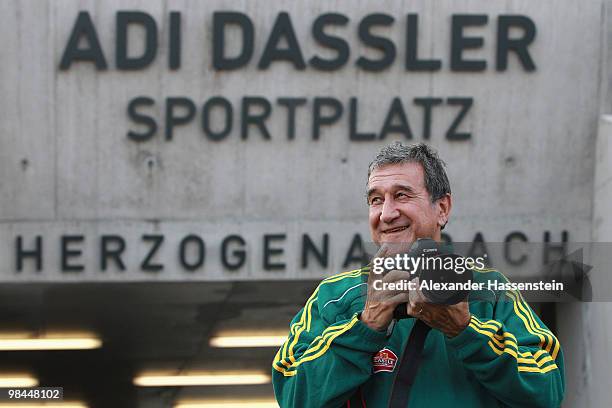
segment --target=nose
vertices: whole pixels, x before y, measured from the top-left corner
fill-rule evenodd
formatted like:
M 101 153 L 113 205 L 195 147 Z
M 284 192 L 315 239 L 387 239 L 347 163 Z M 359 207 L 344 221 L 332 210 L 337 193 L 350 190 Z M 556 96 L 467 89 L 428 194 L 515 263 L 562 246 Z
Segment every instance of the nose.
M 380 216 L 380 221 L 388 224 L 392 223 L 400 214 L 395 202 L 393 199 L 385 199 L 382 210 Z

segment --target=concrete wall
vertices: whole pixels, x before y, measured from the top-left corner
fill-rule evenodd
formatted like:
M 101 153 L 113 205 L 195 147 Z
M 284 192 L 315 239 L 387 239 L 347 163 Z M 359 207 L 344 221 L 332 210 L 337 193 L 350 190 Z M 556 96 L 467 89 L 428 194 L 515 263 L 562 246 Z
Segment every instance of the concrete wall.
M 0 1 L 0 34 L 3 39 L 0 109 L 0 281 L 227 280 L 316 278 L 340 270 L 355 232 L 367 239 L 366 210 L 363 194 L 367 165 L 380 145 L 404 136 L 392 135 L 383 140 L 356 142 L 350 140 L 349 97 L 359 98 L 358 130 L 378 133 L 393 97 L 402 98 L 415 141 L 423 140 L 423 110 L 411 102 L 416 97 L 470 97 L 475 102 L 458 130 L 471 133 L 469 141 L 450 141 L 443 137 L 459 108 L 445 105 L 434 109 L 430 141 L 447 163 L 455 204 L 448 232 L 456 241 L 469 241 L 480 231 L 488 242 L 503 241 L 510 231 L 523 231 L 531 241 L 542 241 L 545 230 L 557 241 L 565 229 L 571 241 L 611 241 L 612 229 L 606 205 L 612 195 L 611 145 L 612 126 L 607 115 L 598 123 L 599 113 L 610 113 L 609 71 L 609 2 L 595 1 L 445 1 L 377 2 L 355 1 L 322 2 L 262 1 L 74 1 L 45 1 Z M 566 353 L 568 380 L 567 407 L 605 406 L 610 329 L 608 304 L 560 305 L 559 334 Z M 351 54 L 347 65 L 336 71 L 297 70 L 285 61 L 262 71 L 256 68 L 278 12 L 288 11 L 306 61 L 315 54 L 327 57 L 334 55 L 316 44 L 310 34 L 312 22 L 323 12 L 339 12 L 349 17 L 349 24 L 329 31 L 348 40 Z M 233 71 L 216 72 L 211 66 L 212 12 L 227 10 L 246 13 L 255 25 L 255 55 L 246 67 Z M 160 41 L 155 62 L 143 70 L 127 71 L 115 69 L 115 15 L 121 10 L 143 10 L 156 20 Z M 537 25 L 537 37 L 528 49 L 538 69 L 527 73 L 512 54 L 507 71 L 495 71 L 497 16 L 521 13 Z M 396 18 L 393 26 L 374 30 L 392 39 L 398 50 L 395 64 L 380 73 L 365 72 L 354 65 L 358 56 L 379 57 L 378 53 L 359 42 L 357 26 L 369 13 L 386 13 Z M 484 47 L 464 53 L 466 58 L 485 59 L 489 67 L 481 73 L 460 73 L 449 70 L 452 14 L 487 14 L 488 24 L 467 29 L 465 34 L 484 37 Z M 74 63 L 69 70 L 59 70 L 60 61 L 79 11 L 91 13 L 109 69 L 97 71 L 91 63 Z M 221 95 L 234 105 L 233 130 L 224 141 L 214 142 L 206 138 L 200 126 L 201 105 L 210 98 Z M 247 140 L 240 139 L 239 103 L 244 96 L 262 96 L 272 102 L 268 141 L 252 128 Z M 408 12 L 419 15 L 419 56 L 442 59 L 442 70 L 433 73 L 404 71 L 406 19 Z M 142 110 L 154 118 L 160 128 L 151 140 L 138 143 L 125 136 L 129 130 L 142 131 L 126 114 L 129 101 L 142 94 L 155 100 L 155 106 Z M 190 98 L 199 109 L 193 122 L 177 127 L 172 141 L 164 140 L 164 100 L 176 96 Z M 344 113 L 334 125 L 323 127 L 319 140 L 311 140 L 313 97 L 334 97 L 343 103 Z M 300 240 L 304 232 L 319 240 L 325 232 L 331 236 L 329 267 L 300 267 Z M 121 235 L 126 241 L 126 271 L 100 271 L 99 246 L 103 234 Z M 200 235 L 206 243 L 206 265 L 195 273 L 181 270 L 177 253 L 181 240 L 190 234 Z M 225 270 L 220 261 L 220 243 L 228 234 L 240 234 L 246 240 L 247 263 L 237 271 Z M 182 12 L 182 65 L 177 70 L 167 68 L 170 11 Z M 61 269 L 60 238 L 68 234 L 84 236 L 77 262 L 85 266 L 81 273 L 66 273 Z M 43 240 L 43 271 L 37 272 L 31 258 L 18 274 L 15 265 L 15 240 L 20 235 L 29 249 L 39 234 Z M 165 265 L 162 273 L 147 273 L 138 268 L 150 247 L 141 241 L 144 234 L 163 234 L 167 240 L 155 259 Z M 282 254 L 273 259 L 287 265 L 278 271 L 262 270 L 264 234 L 285 234 Z M 287 111 L 275 103 L 278 97 L 304 97 L 308 102 L 297 112 L 295 140 L 287 140 Z M 137 53 L 142 45 L 142 31 L 131 32 L 129 47 Z M 236 48 L 239 37 L 230 32 L 227 45 Z M 602 275 L 601 288 L 612 284 Z
M 42 234 L 46 248 L 45 271 L 35 279 L 53 279 L 59 234 L 86 234 L 86 245 L 99 245 L 97 231 L 115 231 L 138 236 L 160 230 L 168 231 L 170 240 L 192 233 L 202 234 L 211 247 L 217 244 L 214 233 L 259 233 L 267 222 L 264 232 L 288 234 L 289 241 L 303 231 L 315 234 L 324 224 L 324 231 L 349 236 L 358 232 L 367 238 L 366 213 L 363 190 L 367 165 L 378 147 L 402 135 L 390 135 L 384 140 L 357 142 L 349 140 L 349 97 L 359 98 L 357 130 L 379 132 L 393 97 L 401 97 L 416 141 L 422 140 L 423 110 L 411 102 L 414 97 L 472 97 L 474 103 L 458 130 L 473 134 L 468 141 L 449 141 L 443 136 L 460 108 L 443 104 L 433 111 L 430 142 L 447 162 L 456 203 L 448 231 L 455 240 L 471 240 L 479 230 L 488 241 L 502 241 L 509 232 L 520 229 L 533 241 L 541 241 L 546 230 L 558 241 L 563 230 L 570 231 L 570 240 L 581 241 L 590 236 L 594 147 L 599 96 L 601 36 L 601 3 L 511 1 L 502 6 L 489 2 L 350 2 L 297 4 L 286 0 L 269 7 L 267 2 L 75 2 L 8 1 L 1 4 L 2 35 L 7 45 L 3 51 L 2 92 L 0 99 L 1 180 L 0 257 L 10 259 L 0 270 L 3 279 L 26 279 L 14 273 L 15 238 L 20 234 L 30 246 L 36 234 Z M 276 62 L 266 71 L 255 68 L 279 11 L 288 11 L 306 61 L 315 54 L 327 57 L 334 55 L 316 44 L 309 32 L 315 17 L 325 12 L 338 12 L 350 17 L 348 25 L 330 30 L 350 42 L 349 64 L 337 71 L 297 70 L 287 62 Z M 255 51 L 252 61 L 242 70 L 219 72 L 211 68 L 212 13 L 223 9 L 247 13 L 255 27 Z M 115 14 L 123 10 L 144 10 L 158 22 L 159 45 L 156 59 L 148 68 L 133 71 L 115 69 Z M 531 18 L 537 27 L 537 35 L 529 50 L 537 69 L 528 73 L 512 54 L 506 71 L 495 71 L 497 17 L 517 13 Z M 374 32 L 391 38 L 398 48 L 395 64 L 380 73 L 365 72 L 354 65 L 358 56 L 379 57 L 379 53 L 358 41 L 357 26 L 363 17 L 374 12 L 390 14 L 396 20 L 391 27 L 377 27 Z M 89 11 L 109 68 L 97 71 L 91 63 L 76 62 L 66 71 L 58 67 L 79 11 Z M 485 38 L 483 48 L 465 51 L 465 58 L 487 60 L 487 70 L 475 73 L 454 72 L 449 69 L 452 14 L 487 14 L 487 25 L 465 29 L 465 35 Z M 234 106 L 234 128 L 226 139 L 215 143 L 205 138 L 200 125 L 201 105 L 213 95 L 225 96 Z M 260 95 L 274 103 L 268 124 L 272 139 L 266 140 L 253 128 L 247 140 L 240 140 L 239 104 L 242 97 Z M 403 68 L 407 13 L 419 14 L 419 57 L 441 59 L 443 68 L 436 72 L 408 72 Z M 178 96 L 191 98 L 199 109 L 194 121 L 176 128 L 172 141 L 163 139 L 164 98 Z M 139 144 L 126 137 L 127 132 L 143 130 L 126 115 L 129 101 L 140 95 L 151 96 L 156 105 L 141 110 L 154 117 L 160 127 L 153 139 Z M 344 114 L 336 124 L 322 128 L 320 140 L 311 140 L 312 97 L 333 96 L 344 104 Z M 182 12 L 182 65 L 177 71 L 167 68 L 169 11 Z M 295 140 L 288 140 L 286 110 L 275 104 L 277 97 L 307 97 L 307 104 L 297 112 Z M 143 46 L 143 31 L 136 28 L 130 33 L 130 50 L 137 55 Z M 291 252 L 285 274 L 322 275 L 320 268 L 296 272 Z M 338 252 L 331 258 L 342 259 L 351 239 L 337 237 Z M 162 255 L 168 265 L 177 265 L 175 250 Z M 262 262 L 253 255 L 247 267 L 255 271 Z M 140 255 L 147 247 L 137 243 L 127 249 Z M 237 47 L 238 36 L 229 32 L 228 47 Z M 203 279 L 221 275 L 216 265 Z M 343 268 L 335 259 L 331 271 Z M 94 262 L 86 270 L 96 272 Z
M 612 327 L 609 319 L 612 314 L 612 304 L 609 299 L 599 297 L 593 302 L 582 305 L 582 335 L 576 338 L 579 347 L 571 348 L 577 355 L 572 358 L 580 362 L 575 373 L 577 381 L 570 384 L 570 389 L 575 390 L 575 405 L 568 406 L 583 406 L 596 407 L 606 405 L 608 400 L 609 368 L 612 363 L 612 356 L 608 350 L 612 336 Z M 610 202 L 612 198 L 612 115 L 602 115 L 599 125 L 597 148 L 594 197 L 593 240 L 598 249 L 593 256 L 595 262 L 602 267 L 601 273 L 593 274 L 593 285 L 601 288 L 608 293 L 612 285 L 612 277 L 609 273 L 610 257 L 604 250 L 612 240 L 612 221 L 609 216 Z

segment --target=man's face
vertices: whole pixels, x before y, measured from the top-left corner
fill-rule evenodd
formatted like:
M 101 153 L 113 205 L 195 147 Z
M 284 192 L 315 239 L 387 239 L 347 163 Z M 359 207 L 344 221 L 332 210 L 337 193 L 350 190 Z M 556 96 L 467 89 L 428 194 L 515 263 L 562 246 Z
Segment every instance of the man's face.
M 403 163 L 384 166 L 373 171 L 370 175 L 368 182 L 369 223 L 372 240 L 377 244 L 386 243 L 401 243 L 409 245 L 418 238 L 427 238 L 440 239 L 440 220 L 443 224 L 448 213 L 441 208 L 439 203 L 432 203 L 424 184 L 424 172 L 420 163 Z

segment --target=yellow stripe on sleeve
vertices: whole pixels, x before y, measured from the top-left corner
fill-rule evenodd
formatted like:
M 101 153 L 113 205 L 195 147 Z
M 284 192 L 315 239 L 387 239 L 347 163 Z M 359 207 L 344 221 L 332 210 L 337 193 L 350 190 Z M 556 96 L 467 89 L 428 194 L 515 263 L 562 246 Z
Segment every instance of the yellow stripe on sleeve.
M 560 349 L 560 343 L 553 333 L 541 327 L 533 315 L 533 313 L 518 291 L 509 291 L 505 293 L 514 301 L 514 308 L 517 315 L 525 324 L 526 329 L 531 333 L 539 337 L 541 341 L 540 345 L 544 347 L 548 353 L 552 350 L 551 356 L 555 359 Z M 495 269 L 491 268 L 481 268 L 483 269 L 474 268 L 473 270 L 481 273 L 498 272 L 503 279 L 507 282 L 510 282 L 505 276 Z M 554 342 L 554 348 L 552 346 Z
M 541 327 L 533 314 L 532 310 L 526 303 L 523 298 L 519 291 L 515 292 L 516 299 L 518 299 L 519 307 L 524 311 L 532 325 L 535 331 L 544 335 L 548 338 L 550 342 L 546 350 L 550 352 L 550 347 L 551 349 L 553 343 L 555 345 L 551 354 L 555 360 L 557 355 L 560 348 L 560 344 L 558 340 L 550 330 L 545 329 Z
M 505 353 L 509 354 L 517 360 L 517 371 L 545 373 L 558 367 L 554 364 L 543 367 L 544 363 L 545 364 L 554 360 L 543 350 L 538 350 L 535 355 L 530 352 L 519 352 L 518 343 L 515 336 L 508 332 L 503 332 L 503 336 L 488 330 L 491 326 L 496 326 L 492 320 L 483 323 L 476 317 L 472 315 L 469 325 L 475 331 L 486 336 L 490 339 L 487 343 L 492 350 L 498 355 Z M 545 358 L 538 358 L 545 354 Z M 525 364 L 529 364 L 527 367 Z
M 367 267 L 346 272 L 326 278 L 317 287 L 304 306 L 300 320 L 292 325 L 290 329 L 290 333 L 293 338 L 287 339 L 277 354 L 277 358 L 275 358 L 273 366 L 276 368 L 276 364 L 281 364 L 286 367 L 291 365 L 297 361 L 294 355 L 294 349 L 298 342 L 301 335 L 304 331 L 309 332 L 311 327 L 312 319 L 312 310 L 313 304 L 317 301 L 319 289 L 323 285 L 339 281 L 344 279 L 357 277 L 368 274 L 369 269 Z M 324 346 L 325 342 L 324 335 L 340 326 L 332 326 L 324 330 L 323 333 L 312 341 L 306 353 L 314 353 L 320 348 Z M 314 342 L 319 342 L 313 347 Z
M 328 328 L 329 330 L 316 348 L 309 349 L 307 352 L 294 363 L 286 369 L 280 367 L 275 364 L 273 366 L 277 371 L 281 372 L 285 376 L 294 376 L 297 372 L 297 367 L 303 363 L 309 361 L 311 361 L 323 355 L 330 347 L 333 340 L 354 326 L 359 321 L 356 314 L 351 320 L 340 325 Z
M 551 346 L 548 343 L 548 339 L 545 338 L 541 333 L 537 333 L 532 327 L 529 321 L 523 313 L 522 309 L 519 309 L 518 302 L 514 296 L 511 292 L 506 292 L 507 295 L 512 301 L 515 314 L 518 317 L 523 321 L 524 325 L 528 332 L 534 335 L 540 339 L 539 346 L 549 351 Z

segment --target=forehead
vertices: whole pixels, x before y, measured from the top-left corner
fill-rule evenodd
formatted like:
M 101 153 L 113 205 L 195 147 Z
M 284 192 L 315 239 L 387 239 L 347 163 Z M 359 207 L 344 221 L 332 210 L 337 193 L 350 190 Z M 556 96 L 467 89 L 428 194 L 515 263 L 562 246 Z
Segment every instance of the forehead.
M 372 171 L 368 180 L 368 188 L 381 188 L 390 187 L 397 184 L 407 185 L 413 189 L 416 190 L 424 189 L 424 172 L 420 163 L 408 162 L 410 163 L 392 164 L 383 166 Z

